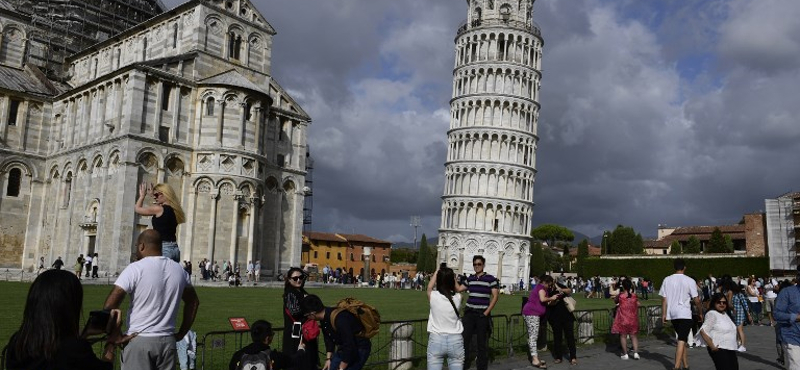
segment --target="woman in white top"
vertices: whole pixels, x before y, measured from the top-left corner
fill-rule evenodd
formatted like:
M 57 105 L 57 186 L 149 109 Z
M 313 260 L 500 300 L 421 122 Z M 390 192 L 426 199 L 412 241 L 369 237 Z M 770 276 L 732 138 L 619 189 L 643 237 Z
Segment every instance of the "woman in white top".
M 738 349 L 737 335 L 742 336 L 742 327 L 735 324 L 731 318 L 728 309 L 728 301 L 725 295 L 716 292 L 711 299 L 709 311 L 705 314 L 705 320 L 701 328 L 699 333 L 705 343 L 706 343 L 708 352 L 712 359 L 717 370 L 738 370 L 737 347 Z
M 461 295 L 456 293 L 456 278 L 453 270 L 445 266 L 441 266 L 434 274 L 427 287 L 427 294 L 430 304 L 430 312 L 427 327 L 429 334 L 427 353 L 427 370 L 441 370 L 446 357 L 449 370 L 462 370 L 465 358 L 464 345 L 462 334 L 463 328 L 457 309 L 461 302 Z

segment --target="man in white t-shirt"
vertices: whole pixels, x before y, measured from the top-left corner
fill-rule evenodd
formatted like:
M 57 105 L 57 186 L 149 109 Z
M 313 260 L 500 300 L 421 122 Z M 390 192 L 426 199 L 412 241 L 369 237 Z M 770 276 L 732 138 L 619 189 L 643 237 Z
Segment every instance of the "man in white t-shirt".
M 688 353 L 686 350 L 686 345 L 689 333 L 693 325 L 691 304 L 694 303 L 697 307 L 702 322 L 702 309 L 695 280 L 685 275 L 686 266 L 684 260 L 679 258 L 674 261 L 674 265 L 675 273 L 665 278 L 659 290 L 659 295 L 662 296 L 662 321 L 665 323 L 669 320 L 672 324 L 675 331 L 678 337 L 675 359 L 675 368 L 679 369 L 684 368 L 689 368 L 688 359 Z
M 130 295 L 130 305 L 127 317 L 127 335 L 135 335 L 124 350 L 122 356 L 122 370 L 174 370 L 176 361 L 176 340 L 181 340 L 190 329 L 196 315 L 199 304 L 199 300 L 188 275 L 178 263 L 162 255 L 160 236 L 156 230 L 148 229 L 141 233 L 137 239 L 136 250 L 138 260 L 125 268 L 118 278 L 104 305 L 105 309 L 115 309 L 119 307 L 127 294 Z M 175 323 L 181 299 L 184 303 L 183 319 L 179 331 L 175 333 Z

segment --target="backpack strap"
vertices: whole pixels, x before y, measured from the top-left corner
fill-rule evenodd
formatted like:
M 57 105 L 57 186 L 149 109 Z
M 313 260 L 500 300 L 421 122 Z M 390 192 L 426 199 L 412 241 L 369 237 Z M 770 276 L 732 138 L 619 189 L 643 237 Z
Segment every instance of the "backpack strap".
M 336 308 L 331 311 L 329 318 L 330 318 L 331 328 L 335 331 L 337 330 L 335 326 L 335 319 L 338 315 L 340 313 L 344 310 L 347 310 L 344 308 Z
M 447 296 L 447 297 L 453 308 L 457 317 L 457 319 L 460 319 L 460 316 L 459 311 L 454 302 L 451 296 Z

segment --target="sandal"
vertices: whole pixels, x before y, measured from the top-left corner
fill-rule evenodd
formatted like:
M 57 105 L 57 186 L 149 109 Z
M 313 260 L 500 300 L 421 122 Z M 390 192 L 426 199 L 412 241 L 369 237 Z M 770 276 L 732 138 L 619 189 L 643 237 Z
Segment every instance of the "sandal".
M 571 359 L 570 362 L 571 365 L 577 365 L 577 359 Z
M 562 363 L 562 359 L 556 359 L 555 361 L 554 359 L 554 364 L 558 364 Z
M 546 363 L 543 361 L 539 361 L 539 363 L 537 364 L 531 363 L 532 366 L 536 368 L 543 369 L 547 369 Z

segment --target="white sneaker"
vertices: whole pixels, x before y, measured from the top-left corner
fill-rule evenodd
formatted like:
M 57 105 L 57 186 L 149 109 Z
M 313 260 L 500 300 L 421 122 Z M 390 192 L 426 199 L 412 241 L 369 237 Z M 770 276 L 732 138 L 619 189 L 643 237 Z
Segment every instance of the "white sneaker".
M 639 354 L 636 352 L 634 352 L 633 357 L 635 360 L 639 360 L 640 358 Z
M 741 345 L 740 345 L 737 350 L 740 352 L 746 352 L 746 350 L 745 346 Z
M 629 355 L 627 354 L 622 354 L 624 355 L 620 356 L 622 360 L 627 360 L 629 359 Z

